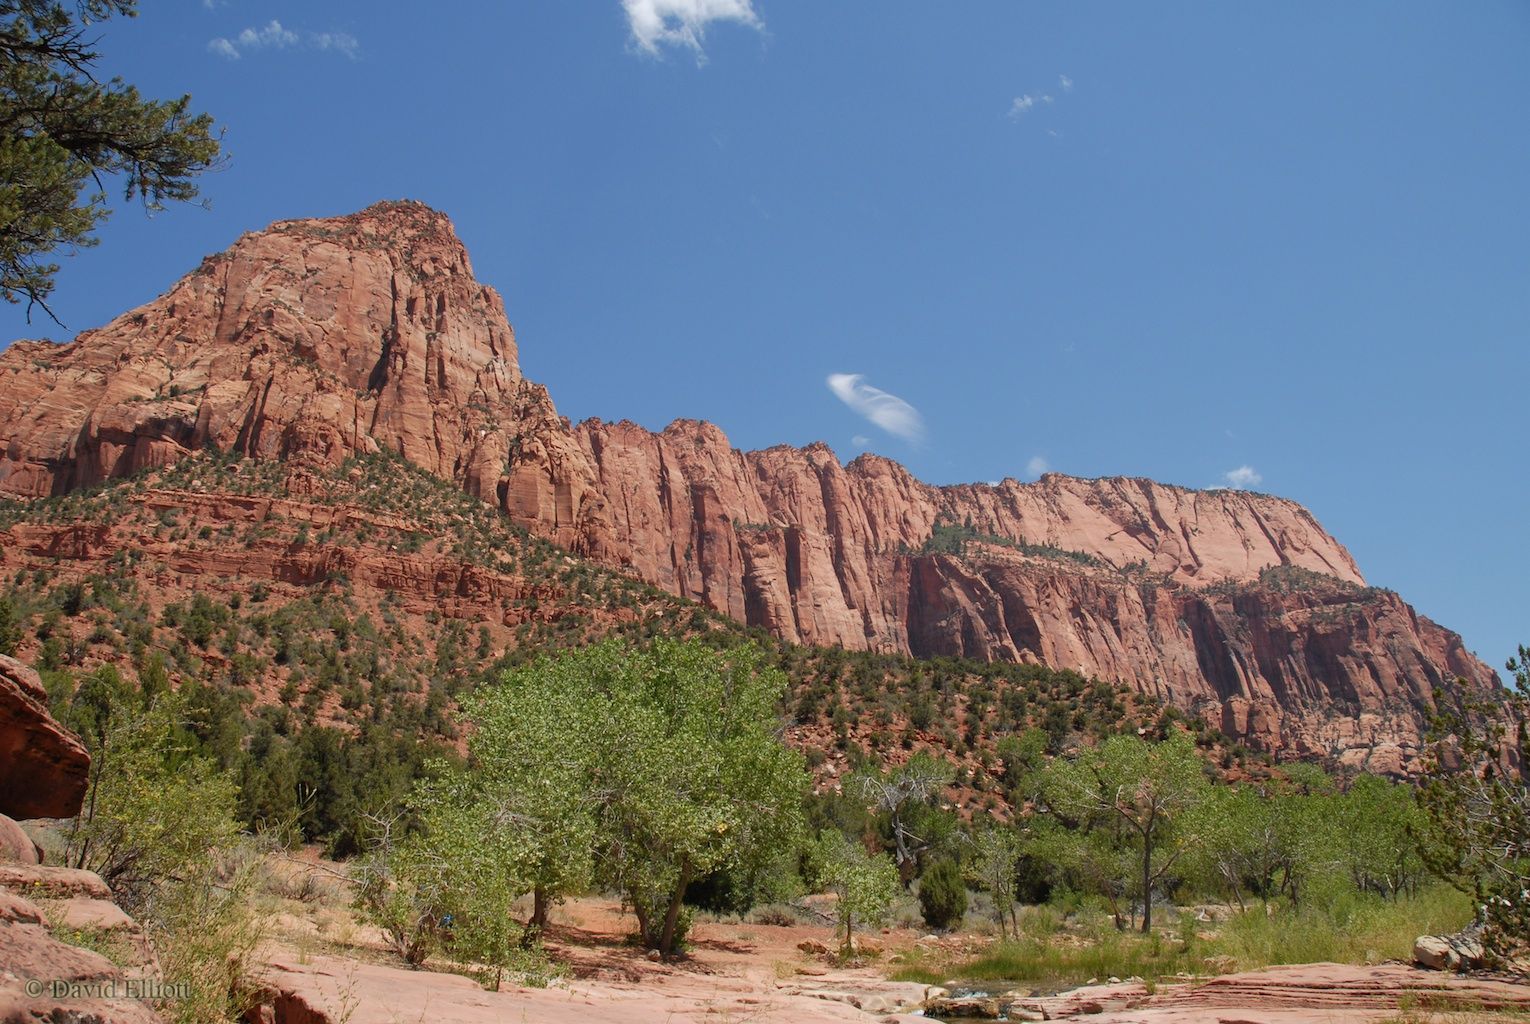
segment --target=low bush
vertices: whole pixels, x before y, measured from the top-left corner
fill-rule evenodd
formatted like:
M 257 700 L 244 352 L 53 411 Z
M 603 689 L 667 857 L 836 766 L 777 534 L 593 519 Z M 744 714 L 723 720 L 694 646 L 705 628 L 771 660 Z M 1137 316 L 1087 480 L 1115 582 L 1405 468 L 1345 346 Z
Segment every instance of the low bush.
M 965 915 L 968 903 L 967 893 L 960 868 L 951 860 L 941 860 L 932 865 L 920 881 L 919 899 L 922 916 L 926 924 L 936 929 L 947 929 L 960 926 Z

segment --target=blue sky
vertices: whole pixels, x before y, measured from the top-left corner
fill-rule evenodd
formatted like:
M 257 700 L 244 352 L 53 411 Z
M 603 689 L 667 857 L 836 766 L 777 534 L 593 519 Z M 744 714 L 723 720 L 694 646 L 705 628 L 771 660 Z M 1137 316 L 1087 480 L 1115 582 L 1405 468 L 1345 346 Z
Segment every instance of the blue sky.
M 53 302 L 72 334 L 155 297 L 207 254 L 278 218 L 346 213 L 384 198 L 419 198 L 451 214 L 482 278 L 505 294 L 528 376 L 548 384 L 562 412 L 662 426 L 679 415 L 713 419 L 743 448 L 826 440 L 846 459 L 868 446 L 936 483 L 1032 476 L 1044 466 L 1083 476 L 1126 474 L 1203 487 L 1234 481 L 1302 501 L 1352 550 L 1367 576 L 1456 630 L 1496 668 L 1530 633 L 1530 498 L 1523 384 L 1530 376 L 1530 6 L 1520 2 L 1287 4 L 821 3 L 798 0 L 631 0 L 490 4 L 148 0 L 141 18 L 103 27 L 104 67 L 157 96 L 188 91 L 225 126 L 229 165 L 203 182 L 212 210 L 118 211 L 96 247 L 67 260 Z M 4 307 L 0 339 L 65 334 Z

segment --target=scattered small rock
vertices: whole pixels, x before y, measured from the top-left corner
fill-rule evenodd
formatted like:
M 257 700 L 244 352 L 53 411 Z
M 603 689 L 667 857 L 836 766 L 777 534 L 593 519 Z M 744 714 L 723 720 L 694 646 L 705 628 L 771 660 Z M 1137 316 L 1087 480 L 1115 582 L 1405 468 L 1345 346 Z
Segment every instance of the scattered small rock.
M 928 1001 L 925 1008 L 927 1014 L 937 1018 L 971 1018 L 997 1020 L 1001 1015 L 1001 1007 L 998 998 L 974 995 L 961 997 L 943 997 Z
M 1484 962 L 1484 951 L 1480 940 L 1469 930 L 1449 936 L 1424 935 L 1415 940 L 1413 956 L 1415 962 L 1425 968 L 1444 971 L 1466 971 L 1480 968 Z

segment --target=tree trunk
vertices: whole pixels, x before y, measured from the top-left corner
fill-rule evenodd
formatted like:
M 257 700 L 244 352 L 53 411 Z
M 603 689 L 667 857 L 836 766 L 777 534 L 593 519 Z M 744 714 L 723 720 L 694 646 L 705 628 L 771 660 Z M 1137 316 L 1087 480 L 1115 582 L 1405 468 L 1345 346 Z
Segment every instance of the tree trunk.
M 644 943 L 648 942 L 651 934 L 649 926 L 648 916 L 643 906 L 636 900 L 634 899 L 633 910 L 638 922 L 639 928 L 639 936 Z
M 523 947 L 529 947 L 539 940 L 545 930 L 549 913 L 550 901 L 546 888 L 539 886 L 533 889 L 533 909 L 524 934 L 522 942 Z
M 667 956 L 674 952 L 675 934 L 680 912 L 682 908 L 685 891 L 690 882 L 691 868 L 688 859 L 682 862 L 679 880 L 667 910 L 659 943 L 659 951 Z
M 545 887 L 535 887 L 533 894 L 533 909 L 531 923 L 539 932 L 544 929 L 547 923 L 550 901 Z
M 1150 933 L 1152 925 L 1152 844 L 1144 835 L 1144 849 L 1142 871 L 1143 914 L 1141 931 L 1145 935 Z

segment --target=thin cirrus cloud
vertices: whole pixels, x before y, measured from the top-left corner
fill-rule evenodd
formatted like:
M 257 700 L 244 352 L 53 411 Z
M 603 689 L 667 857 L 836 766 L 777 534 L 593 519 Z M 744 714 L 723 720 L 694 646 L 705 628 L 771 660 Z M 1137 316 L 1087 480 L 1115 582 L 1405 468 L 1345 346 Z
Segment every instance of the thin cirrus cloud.
M 1050 464 L 1044 456 L 1038 454 L 1031 457 L 1028 461 L 1026 467 L 1026 471 L 1027 475 L 1034 478 L 1038 478 L 1050 470 Z
M 310 32 L 300 33 L 283 26 L 280 21 L 273 19 L 263 26 L 246 28 L 233 37 L 218 37 L 208 41 L 207 50 L 228 60 L 238 60 L 250 53 L 265 50 L 282 50 L 296 48 L 304 48 L 322 52 L 337 52 L 352 60 L 358 59 L 360 48 L 358 40 L 347 32 Z
M 1227 487 L 1236 490 L 1245 490 L 1258 485 L 1262 482 L 1262 475 L 1249 465 L 1242 465 L 1224 474 L 1224 480 Z
M 1064 94 L 1071 93 L 1075 88 L 1073 79 L 1065 74 L 1059 74 L 1056 88 L 1058 92 L 1042 91 L 1034 94 L 1027 92 L 1013 98 L 1007 116 L 1014 121 L 1019 121 L 1039 106 L 1051 106 L 1057 102 L 1059 93 Z
M 628 22 L 633 44 L 641 52 L 651 56 L 660 56 L 664 47 L 690 49 L 699 64 L 706 62 L 703 44 L 706 29 L 713 23 L 736 23 L 762 31 L 765 26 L 753 7 L 753 0 L 621 0 Z
M 883 430 L 912 443 L 921 443 L 926 435 L 923 417 L 916 408 L 902 398 L 865 383 L 862 374 L 835 373 L 827 376 L 826 383 L 831 392 L 852 410 Z

